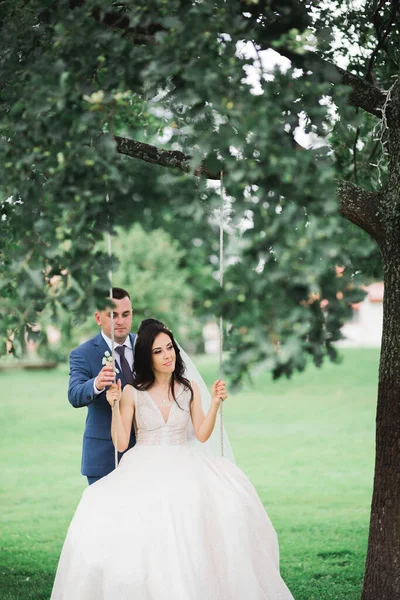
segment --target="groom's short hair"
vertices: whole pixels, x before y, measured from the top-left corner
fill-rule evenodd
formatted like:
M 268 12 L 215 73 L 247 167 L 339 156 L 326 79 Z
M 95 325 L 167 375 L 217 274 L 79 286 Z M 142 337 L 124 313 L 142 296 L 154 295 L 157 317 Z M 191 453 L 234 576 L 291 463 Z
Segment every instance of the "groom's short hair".
M 128 297 L 130 301 L 131 300 L 130 295 L 125 289 L 117 287 L 113 287 L 112 290 L 112 298 L 118 300 L 120 300 L 126 297 Z

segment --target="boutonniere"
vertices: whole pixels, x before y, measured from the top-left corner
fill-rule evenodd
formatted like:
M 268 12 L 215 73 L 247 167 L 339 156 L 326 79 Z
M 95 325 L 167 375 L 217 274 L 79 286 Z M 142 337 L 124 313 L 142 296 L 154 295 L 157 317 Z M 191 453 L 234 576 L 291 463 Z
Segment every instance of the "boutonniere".
M 105 351 L 104 355 L 102 359 L 102 364 L 103 366 L 108 365 L 113 365 L 113 360 L 111 355 L 109 351 Z M 119 374 L 119 371 L 115 364 L 114 365 L 114 370 L 116 374 Z

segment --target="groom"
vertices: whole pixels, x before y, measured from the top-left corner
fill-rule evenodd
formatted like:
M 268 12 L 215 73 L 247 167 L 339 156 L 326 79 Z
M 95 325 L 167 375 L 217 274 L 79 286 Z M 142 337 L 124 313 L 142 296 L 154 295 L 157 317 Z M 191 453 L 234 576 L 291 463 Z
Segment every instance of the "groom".
M 101 330 L 95 337 L 82 344 L 70 353 L 70 376 L 68 392 L 68 400 L 76 409 L 87 405 L 88 411 L 83 439 L 83 446 L 81 472 L 87 477 L 89 485 L 108 474 L 114 469 L 114 448 L 111 438 L 111 410 L 105 395 L 105 390 L 113 381 L 113 377 L 107 369 L 103 366 L 102 362 L 106 352 L 111 353 L 111 328 L 110 307 L 95 313 L 96 323 L 100 326 Z M 132 306 L 129 293 L 121 288 L 113 288 L 112 293 L 114 308 L 113 312 L 116 365 L 119 372 L 117 379 L 121 379 L 122 387 L 133 382 L 133 352 L 135 335 L 130 333 L 132 322 Z M 135 434 L 133 426 L 128 450 L 135 444 Z M 119 460 L 124 453 L 118 453 Z

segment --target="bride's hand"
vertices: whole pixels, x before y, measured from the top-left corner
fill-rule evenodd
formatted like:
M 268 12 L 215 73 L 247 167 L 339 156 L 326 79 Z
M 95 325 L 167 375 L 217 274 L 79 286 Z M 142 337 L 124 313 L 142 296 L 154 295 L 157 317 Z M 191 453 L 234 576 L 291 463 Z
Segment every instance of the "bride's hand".
M 219 379 L 213 383 L 211 394 L 213 404 L 219 405 L 221 401 L 223 401 L 227 398 L 226 383 L 225 381 Z
M 113 407 L 115 402 L 119 401 L 121 397 L 121 380 L 118 380 L 117 383 L 112 384 L 108 389 L 106 393 L 106 397 L 111 407 Z

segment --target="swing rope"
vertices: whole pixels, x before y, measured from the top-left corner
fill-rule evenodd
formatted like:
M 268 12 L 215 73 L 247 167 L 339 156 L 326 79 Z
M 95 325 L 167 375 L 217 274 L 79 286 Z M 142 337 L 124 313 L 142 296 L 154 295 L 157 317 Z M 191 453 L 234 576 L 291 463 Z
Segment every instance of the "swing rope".
M 223 173 L 221 170 L 220 183 L 220 188 L 221 200 L 219 224 L 219 230 L 220 234 L 219 243 L 220 254 L 219 259 L 219 279 L 220 289 L 223 290 L 224 280 L 224 232 L 223 228 L 224 220 L 224 203 L 225 199 L 223 183 Z M 222 379 L 223 375 L 223 351 L 224 333 L 223 329 L 224 325 L 223 318 L 221 315 L 219 321 L 219 378 Z M 221 401 L 219 406 L 220 418 L 220 447 L 221 457 L 224 457 L 224 432 L 223 409 L 223 401 Z
M 111 308 L 110 312 L 111 332 L 111 351 L 112 363 L 114 370 L 114 382 L 116 382 L 115 361 L 115 344 L 114 321 L 113 291 L 113 275 L 112 270 L 110 267 L 108 274 L 110 285 L 110 292 Z M 114 402 L 112 410 L 114 421 L 114 452 L 115 470 L 118 466 L 118 441 L 117 418 L 117 402 Z M 107 234 L 108 248 L 108 254 L 111 261 L 112 255 L 111 234 L 109 225 Z M 107 193 L 106 200 L 108 204 L 109 201 L 109 196 Z

